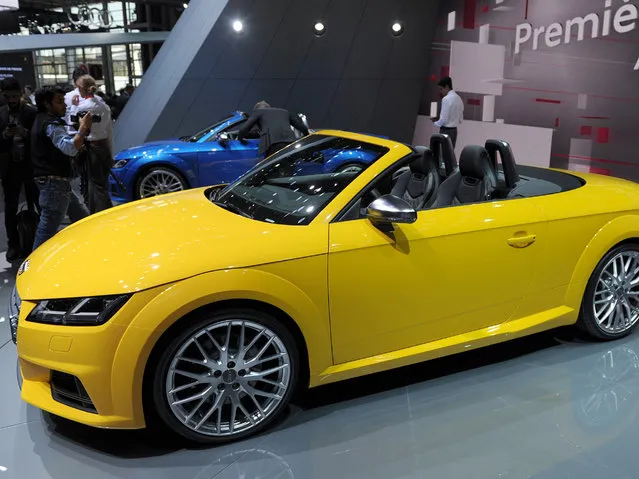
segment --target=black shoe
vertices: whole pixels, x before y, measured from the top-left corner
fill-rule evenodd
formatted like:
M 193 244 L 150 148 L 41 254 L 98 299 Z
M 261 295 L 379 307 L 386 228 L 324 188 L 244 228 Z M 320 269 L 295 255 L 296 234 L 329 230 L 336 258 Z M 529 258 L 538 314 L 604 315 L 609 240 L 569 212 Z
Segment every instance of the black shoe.
M 14 261 L 20 258 L 20 251 L 16 248 L 10 245 L 6 253 L 6 259 L 9 263 L 10 262 Z

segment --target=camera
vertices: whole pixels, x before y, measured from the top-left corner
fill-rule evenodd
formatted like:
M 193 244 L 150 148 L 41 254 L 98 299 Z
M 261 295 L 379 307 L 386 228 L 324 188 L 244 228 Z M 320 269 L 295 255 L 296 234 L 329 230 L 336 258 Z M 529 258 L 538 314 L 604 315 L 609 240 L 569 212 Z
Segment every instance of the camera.
M 70 118 L 72 125 L 77 126 L 82 118 L 89 114 L 90 113 L 86 111 L 82 111 L 80 112 L 79 112 L 75 115 L 71 115 Z M 100 123 L 101 121 L 101 115 L 94 114 L 93 116 L 92 114 L 92 119 L 93 123 Z

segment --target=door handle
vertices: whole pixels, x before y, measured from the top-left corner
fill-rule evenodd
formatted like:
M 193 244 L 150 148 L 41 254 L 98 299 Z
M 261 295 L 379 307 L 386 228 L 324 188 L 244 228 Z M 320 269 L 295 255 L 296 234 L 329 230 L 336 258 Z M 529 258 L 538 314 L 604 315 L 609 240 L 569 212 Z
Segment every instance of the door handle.
M 521 236 L 515 236 L 508 239 L 508 244 L 515 248 L 525 248 L 533 244 L 536 240 L 536 235 L 523 235 Z

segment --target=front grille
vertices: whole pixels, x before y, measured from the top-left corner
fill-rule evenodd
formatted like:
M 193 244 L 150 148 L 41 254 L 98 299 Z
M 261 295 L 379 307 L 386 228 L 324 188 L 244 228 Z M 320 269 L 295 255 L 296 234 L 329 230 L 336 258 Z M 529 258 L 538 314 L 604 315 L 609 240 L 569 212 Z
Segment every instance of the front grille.
M 14 343 L 17 343 L 17 333 L 19 317 L 21 305 L 21 300 L 17 292 L 16 286 L 14 287 L 9 303 L 9 310 L 8 314 L 11 333 L 11 338 Z
M 57 371 L 52 371 L 51 374 L 50 382 L 53 399 L 65 405 L 91 413 L 98 413 L 86 390 L 79 379 L 75 376 Z

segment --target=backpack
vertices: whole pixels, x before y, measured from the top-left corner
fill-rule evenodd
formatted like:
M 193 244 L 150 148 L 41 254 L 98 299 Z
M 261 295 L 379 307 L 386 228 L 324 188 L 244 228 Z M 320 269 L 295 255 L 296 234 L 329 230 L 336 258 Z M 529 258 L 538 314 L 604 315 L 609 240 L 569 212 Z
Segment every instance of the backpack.
M 29 208 L 25 209 L 23 208 L 16 216 L 19 243 L 18 246 L 23 257 L 27 257 L 32 251 L 38 225 L 39 221 L 39 214 L 33 209 Z

